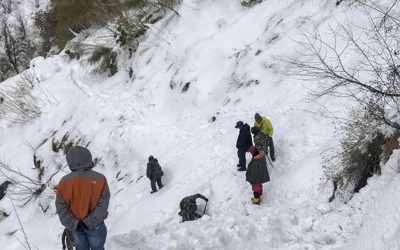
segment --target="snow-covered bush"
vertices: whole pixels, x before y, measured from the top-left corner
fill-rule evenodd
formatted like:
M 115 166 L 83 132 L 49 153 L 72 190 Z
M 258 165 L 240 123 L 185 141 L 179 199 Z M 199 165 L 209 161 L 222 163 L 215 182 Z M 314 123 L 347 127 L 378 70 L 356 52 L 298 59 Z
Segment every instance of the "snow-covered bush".
M 375 174 L 380 174 L 381 170 L 381 161 L 386 144 L 387 139 L 380 131 L 379 126 L 374 119 L 368 116 L 368 113 L 361 110 L 353 110 L 352 115 L 353 119 L 346 122 L 342 128 L 344 132 L 340 139 L 340 147 L 334 150 L 327 152 L 324 156 L 325 163 L 323 167 L 325 179 L 329 183 L 333 183 L 334 189 L 329 201 L 332 201 L 336 198 L 343 201 L 347 201 L 352 198 L 352 195 L 357 192 L 367 184 L 367 179 Z
M 374 175 L 380 175 L 383 164 L 387 162 L 394 149 L 399 149 L 399 144 L 400 132 L 391 128 L 387 128 L 387 134 L 382 133 L 382 127 L 377 127 L 373 120 L 367 120 L 367 116 L 358 116 L 358 119 L 347 123 L 344 128 L 346 132 L 340 140 L 340 148 L 325 154 L 325 164 L 323 168 L 325 177 L 327 181 L 332 183 L 334 187 L 333 193 L 329 201 L 333 201 L 336 198 L 343 201 L 347 201 L 352 198 L 353 194 L 362 188 L 367 185 L 367 180 Z M 393 169 L 396 172 L 400 171 Z

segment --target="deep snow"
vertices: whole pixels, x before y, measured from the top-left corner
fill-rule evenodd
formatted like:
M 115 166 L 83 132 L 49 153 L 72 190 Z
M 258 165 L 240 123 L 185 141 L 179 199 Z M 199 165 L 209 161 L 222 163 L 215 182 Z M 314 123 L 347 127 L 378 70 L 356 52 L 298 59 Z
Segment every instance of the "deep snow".
M 37 177 L 32 160 L 34 152 L 46 170 L 43 180 L 51 179 L 43 194 L 17 210 L 28 240 L 32 249 L 61 249 L 60 237 L 63 229 L 55 212 L 54 201 L 54 188 L 60 178 L 69 171 L 62 151 L 55 153 L 51 148 L 52 140 L 60 141 L 67 132 L 70 140 L 89 147 L 94 157 L 102 159 L 94 169 L 107 175 L 112 195 L 107 223 L 108 231 L 106 249 L 399 249 L 398 208 L 399 175 L 392 169 L 397 169 L 399 159 L 397 151 L 384 168 L 381 176 L 372 178 L 367 186 L 347 204 L 339 202 L 328 203 L 332 187 L 323 180 L 321 154 L 339 145 L 333 122 L 318 115 L 328 109 L 345 116 L 349 105 L 343 100 L 325 97 L 315 102 L 307 102 L 305 98 L 314 85 L 282 74 L 288 67 L 276 58 L 282 55 L 296 56 L 297 41 L 302 39 L 300 29 L 310 30 L 316 27 L 322 31 L 330 25 L 346 18 L 359 20 L 359 14 L 332 3 L 308 0 L 269 0 L 250 8 L 243 8 L 237 0 L 185 0 L 177 7 L 180 17 L 171 13 L 151 29 L 131 59 L 125 52 L 119 55 L 120 71 L 113 77 L 92 74 L 93 67 L 83 61 L 69 60 L 65 54 L 32 60 L 29 72 L 36 74 L 41 81 L 33 92 L 44 100 L 42 116 L 27 124 L 10 126 L 3 121 L 0 139 L 0 160 L 29 176 Z M 272 165 L 268 165 L 272 181 L 264 185 L 265 192 L 260 207 L 250 203 L 252 192 L 242 173 L 236 170 L 237 159 L 235 145 L 238 132 L 234 127 L 238 119 L 252 125 L 255 112 L 267 116 L 273 122 L 277 161 Z M 0 209 L 11 215 L 0 222 L 0 238 L 5 250 L 23 249 L 24 236 L 9 197 L 0 200 Z M 198 221 L 181 223 L 178 214 L 179 202 L 184 197 L 198 192 L 210 198 L 206 214 Z M 150 154 L 157 157 L 165 173 L 163 180 L 165 188 L 150 196 L 150 181 L 144 176 L 147 159 Z M 75 39 L 88 44 L 99 43 L 113 45 L 110 41 L 102 39 L 105 30 L 98 30 L 88 37 Z M 18 80 L 18 76 L 3 83 L 4 87 Z M 134 75 L 131 80 L 128 76 L 129 66 L 133 69 Z M 189 89 L 182 93 L 182 87 L 190 81 Z M 51 178 L 60 165 L 63 170 Z M 11 198 L 18 199 L 18 195 L 12 194 Z

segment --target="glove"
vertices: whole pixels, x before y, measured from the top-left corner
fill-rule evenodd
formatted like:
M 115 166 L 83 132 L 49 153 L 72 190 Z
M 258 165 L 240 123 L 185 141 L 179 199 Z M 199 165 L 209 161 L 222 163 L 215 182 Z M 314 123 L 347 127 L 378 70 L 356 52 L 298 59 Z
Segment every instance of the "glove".
M 85 229 L 89 229 L 88 228 L 82 220 L 79 220 L 77 227 L 77 231 L 81 232 L 85 230 Z

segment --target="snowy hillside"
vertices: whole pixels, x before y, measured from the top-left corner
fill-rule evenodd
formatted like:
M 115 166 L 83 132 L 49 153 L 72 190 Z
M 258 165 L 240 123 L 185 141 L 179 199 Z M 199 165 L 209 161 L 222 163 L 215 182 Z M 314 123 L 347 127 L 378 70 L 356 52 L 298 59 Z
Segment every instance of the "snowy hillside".
M 349 104 L 337 99 L 325 97 L 315 102 L 306 102 L 305 98 L 314 85 L 283 74 L 289 67 L 275 58 L 284 55 L 296 57 L 297 40 L 301 40 L 301 29 L 311 30 L 315 27 L 322 31 L 339 20 L 360 18 L 356 15 L 341 5 L 310 0 L 267 0 L 250 8 L 243 7 L 238 0 L 185 0 L 177 8 L 180 16 L 171 13 L 153 26 L 131 58 L 126 54 L 119 54 L 119 72 L 110 78 L 92 74 L 93 67 L 82 61 L 69 60 L 65 52 L 45 59 L 35 57 L 28 71 L 37 76 L 41 83 L 33 91 L 42 101 L 40 117 L 22 126 L 10 126 L 3 121 L 0 139 L 0 160 L 30 177 L 37 178 L 37 172 L 32 161 L 34 153 L 46 170 L 42 180 L 51 180 L 42 195 L 20 208 L 17 194 L 12 194 L 19 218 L 8 196 L 0 200 L 0 209 L 11 216 L 0 220 L 0 241 L 6 250 L 24 249 L 25 239 L 19 220 L 32 249 L 48 250 L 61 249 L 61 235 L 63 228 L 55 212 L 54 189 L 60 178 L 69 172 L 62 149 L 55 153 L 51 146 L 67 135 L 69 140 L 88 147 L 99 162 L 94 169 L 108 177 L 111 192 L 106 249 L 120 250 L 137 249 L 351 249 L 400 249 L 398 222 L 399 177 L 390 167 L 383 168 L 382 176 L 372 178 L 368 185 L 347 204 L 338 202 L 328 203 L 332 188 L 323 181 L 321 153 L 336 147 L 338 142 L 332 121 L 319 116 L 327 108 L 343 116 L 347 114 Z M 260 206 L 251 204 L 252 190 L 243 173 L 236 170 L 237 158 L 235 145 L 238 133 L 234 126 L 239 119 L 252 126 L 256 111 L 270 118 L 274 126 L 274 138 L 277 160 L 268 166 L 272 181 L 264 185 L 263 201 Z M 181 198 L 198 192 L 209 198 L 206 214 L 199 220 L 180 224 L 178 213 Z M 165 188 L 151 195 L 150 182 L 145 175 L 147 159 L 151 153 L 158 159 L 165 173 L 163 180 Z M 88 44 L 107 43 L 101 30 L 82 41 Z M 399 159 L 397 152 L 387 164 L 396 170 Z M 18 76 L 3 83 L 2 87 L 11 85 L 18 81 Z M 129 68 L 133 69 L 133 77 L 129 77 Z

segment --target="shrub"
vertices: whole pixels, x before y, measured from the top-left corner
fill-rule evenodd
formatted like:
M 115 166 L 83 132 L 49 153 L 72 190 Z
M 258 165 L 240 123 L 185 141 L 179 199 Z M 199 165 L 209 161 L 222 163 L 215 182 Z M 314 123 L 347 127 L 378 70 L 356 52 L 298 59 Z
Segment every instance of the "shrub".
M 345 132 L 340 141 L 341 148 L 334 152 L 325 155 L 324 173 L 327 180 L 332 181 L 334 186 L 334 192 L 330 200 L 331 202 L 335 197 L 345 201 L 350 200 L 354 193 L 359 191 L 362 188 L 367 185 L 368 178 L 376 174 L 380 175 L 381 171 L 381 162 L 385 163 L 394 149 L 399 147 L 398 140 L 400 132 L 394 129 L 390 129 L 387 125 L 380 124 L 369 114 L 368 110 L 355 109 L 352 113 L 353 120 L 346 123 L 342 128 Z M 393 135 L 385 136 L 382 132 L 384 127 Z
M 12 123 L 24 123 L 32 120 L 39 116 L 41 112 L 39 105 L 44 102 L 40 98 L 33 95 L 31 91 L 32 91 L 32 82 L 28 82 L 25 78 L 15 82 L 11 86 L 3 87 L 2 92 L 0 107 L 0 117 Z
M 80 58 L 80 53 L 78 52 L 74 52 L 69 49 L 65 51 L 65 55 L 66 54 L 68 55 L 70 60 L 76 59 L 79 60 Z
M 97 73 L 101 73 L 108 72 L 108 76 L 112 76 L 118 72 L 117 61 L 117 53 L 112 51 L 112 49 L 104 47 L 100 47 L 94 51 L 89 59 L 89 62 L 93 64 L 95 63 L 99 63 L 99 67 L 95 70 Z
M 92 53 L 90 59 L 89 57 L 89 62 L 92 64 L 98 62 L 103 58 L 108 55 L 111 51 L 111 49 L 109 48 L 103 47 L 99 47 Z

